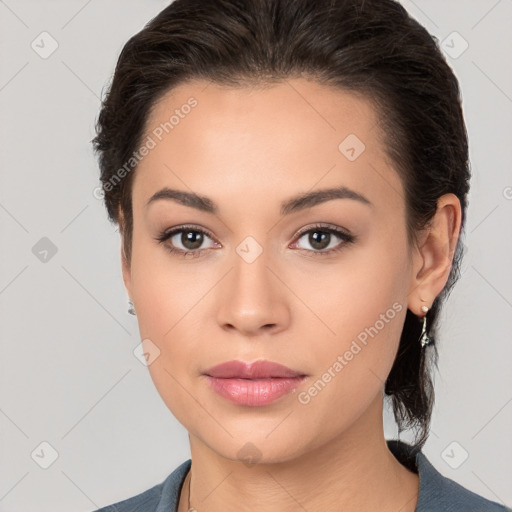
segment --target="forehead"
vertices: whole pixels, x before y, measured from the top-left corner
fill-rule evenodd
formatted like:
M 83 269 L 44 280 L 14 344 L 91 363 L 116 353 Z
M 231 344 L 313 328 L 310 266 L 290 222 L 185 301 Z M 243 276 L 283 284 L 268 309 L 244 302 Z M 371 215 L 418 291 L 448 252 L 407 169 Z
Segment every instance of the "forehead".
M 303 79 L 291 79 L 269 86 L 227 87 L 204 81 L 187 82 L 167 92 L 153 107 L 148 116 L 143 139 L 151 142 L 152 150 L 139 162 L 133 186 L 134 201 L 146 199 L 162 186 L 173 186 L 205 195 L 215 189 L 218 198 L 239 192 L 279 199 L 314 188 L 341 184 L 377 198 L 380 193 L 398 192 L 397 202 L 401 199 L 401 182 L 386 156 L 378 121 L 378 113 L 370 100 L 359 94 L 329 87 Z
M 377 133 L 371 133 L 378 122 L 378 115 L 370 99 L 358 93 L 328 86 L 304 79 L 288 79 L 275 84 L 249 85 L 235 88 L 198 80 L 181 84 L 169 91 L 153 105 L 147 119 L 145 134 L 151 134 L 160 127 L 164 130 L 163 136 L 172 132 L 177 138 L 181 134 L 187 137 L 194 128 L 202 128 L 203 132 L 195 135 L 213 136 L 213 129 L 221 129 L 216 138 L 234 136 L 238 138 L 259 136 L 263 138 L 267 148 L 282 147 L 283 142 L 309 141 L 313 144 L 323 139 L 326 146 L 331 143 L 337 147 L 340 138 L 354 131 L 373 145 L 373 139 Z M 273 136 L 275 132 L 280 132 L 277 141 Z

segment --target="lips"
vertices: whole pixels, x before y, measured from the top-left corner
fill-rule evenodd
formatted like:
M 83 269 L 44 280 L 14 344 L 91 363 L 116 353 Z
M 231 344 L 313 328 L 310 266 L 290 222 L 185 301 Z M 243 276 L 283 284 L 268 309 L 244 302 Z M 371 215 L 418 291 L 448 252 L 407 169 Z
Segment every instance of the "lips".
M 215 366 L 205 371 L 205 375 L 217 378 L 232 379 L 259 379 L 282 378 L 293 378 L 305 376 L 304 373 L 296 371 L 277 363 L 265 360 L 261 360 L 250 363 L 246 363 L 242 361 L 232 360 Z

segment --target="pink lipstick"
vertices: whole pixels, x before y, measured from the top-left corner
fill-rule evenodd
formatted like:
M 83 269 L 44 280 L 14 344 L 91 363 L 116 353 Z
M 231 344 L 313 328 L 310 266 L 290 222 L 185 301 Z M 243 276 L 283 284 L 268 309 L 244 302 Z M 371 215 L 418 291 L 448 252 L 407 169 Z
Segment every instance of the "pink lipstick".
M 232 402 L 240 405 L 255 406 L 261 406 L 269 404 L 288 393 L 297 388 L 306 377 L 306 375 L 274 362 L 264 360 L 260 360 L 250 364 L 239 361 L 229 361 L 208 369 L 204 372 L 212 389 L 220 395 Z

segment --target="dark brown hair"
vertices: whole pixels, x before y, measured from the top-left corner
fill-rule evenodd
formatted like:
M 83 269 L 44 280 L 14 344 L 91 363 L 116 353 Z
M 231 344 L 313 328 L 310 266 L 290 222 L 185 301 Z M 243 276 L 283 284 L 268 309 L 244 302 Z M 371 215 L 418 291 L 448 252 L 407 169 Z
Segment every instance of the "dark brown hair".
M 194 79 L 235 87 L 271 84 L 290 78 L 301 77 L 363 95 L 375 105 L 386 150 L 404 184 L 408 241 L 415 242 L 420 231 L 426 228 L 436 211 L 437 201 L 443 194 L 453 193 L 460 199 L 464 227 L 470 176 L 467 137 L 457 79 L 440 51 L 438 40 L 410 16 L 397 1 L 388 0 L 175 0 L 126 43 L 121 52 L 110 87 L 103 101 L 96 128 L 97 133 L 92 142 L 98 154 L 106 208 L 111 221 L 120 223 L 120 210 L 123 216 L 121 227 L 125 252 L 130 262 L 133 219 L 131 200 L 131 186 L 136 165 L 114 183 L 113 178 L 126 163 L 141 143 L 150 110 L 163 95 L 178 84 Z M 419 341 L 421 324 L 416 316 L 408 309 L 395 361 L 385 385 L 385 392 L 390 397 L 399 432 L 407 428 L 416 429 L 415 450 L 420 449 L 427 440 L 434 399 L 431 371 L 438 358 L 436 344 L 421 350 Z M 463 245 L 459 238 L 447 284 L 428 312 L 429 335 L 437 338 L 438 318 L 441 306 L 459 276 Z

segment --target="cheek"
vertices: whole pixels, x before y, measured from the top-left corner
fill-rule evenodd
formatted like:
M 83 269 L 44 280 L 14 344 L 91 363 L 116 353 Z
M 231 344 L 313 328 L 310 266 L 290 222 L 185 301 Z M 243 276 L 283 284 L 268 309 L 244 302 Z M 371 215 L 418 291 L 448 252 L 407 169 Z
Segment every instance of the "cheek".
M 186 363 L 186 359 L 176 359 L 171 352 L 166 348 L 148 367 L 149 373 L 155 387 L 161 398 L 168 408 L 173 414 L 183 425 L 188 426 L 190 411 L 195 405 L 194 401 L 191 399 L 190 394 L 186 392 L 190 387 L 183 373 L 178 371 L 179 367 Z
M 187 310 L 191 309 L 190 301 L 187 296 L 194 285 L 187 287 L 179 275 L 170 271 L 169 260 L 166 261 L 165 251 L 147 242 L 142 243 L 134 237 L 131 271 L 132 290 L 140 336 L 145 350 L 157 355 L 147 367 L 155 386 L 167 405 L 175 408 L 181 395 L 179 383 L 183 380 L 176 370 L 186 367 L 187 358 L 186 349 L 190 345 L 183 340 L 174 343 L 187 321 Z
M 143 337 L 153 337 L 160 340 L 173 334 L 174 326 L 193 308 L 202 289 L 206 290 L 207 283 L 187 266 L 176 263 L 176 258 L 155 242 L 134 239 L 132 262 L 132 288 L 134 298 L 137 302 L 136 306 L 138 323 Z
M 337 334 L 330 343 L 326 340 L 313 350 L 306 351 L 312 366 L 318 371 L 297 397 L 299 405 L 298 410 L 301 421 L 301 428 L 315 431 L 321 423 L 322 431 L 317 442 L 327 439 L 348 428 L 374 404 L 382 400 L 382 391 L 394 361 L 406 312 L 406 308 L 398 300 L 391 305 L 384 301 L 379 302 L 365 301 L 361 304 L 351 303 L 347 308 L 334 328 Z
M 315 324 L 320 337 L 326 340 L 327 347 L 337 343 L 338 348 L 358 337 L 364 342 L 365 336 L 369 338 L 368 330 L 380 339 L 391 342 L 400 336 L 405 310 L 400 318 L 400 312 L 406 309 L 406 296 L 408 288 L 408 267 L 405 247 L 400 239 L 387 239 L 382 236 L 365 242 L 363 246 L 351 248 L 339 258 L 339 262 L 328 264 L 301 263 L 299 270 L 283 270 L 284 280 L 292 284 L 291 288 L 310 310 L 303 309 L 311 324 Z
M 394 361 L 407 309 L 407 265 L 405 249 L 397 239 L 394 247 L 384 245 L 381 241 L 344 259 L 344 265 L 326 270 L 325 275 L 316 273 L 313 288 L 310 282 L 303 283 L 301 293 L 305 294 L 309 287 L 312 292 L 309 296 L 311 309 L 317 312 L 329 330 L 318 324 L 322 330 L 321 342 L 312 349 L 304 348 L 311 358 L 311 365 L 319 371 L 318 398 L 314 397 L 316 390 L 304 397 L 305 402 L 310 399 L 314 407 L 327 410 L 333 403 L 345 410 L 350 409 L 355 414 L 364 410 L 383 386 Z M 338 277 L 333 280 L 333 271 Z

